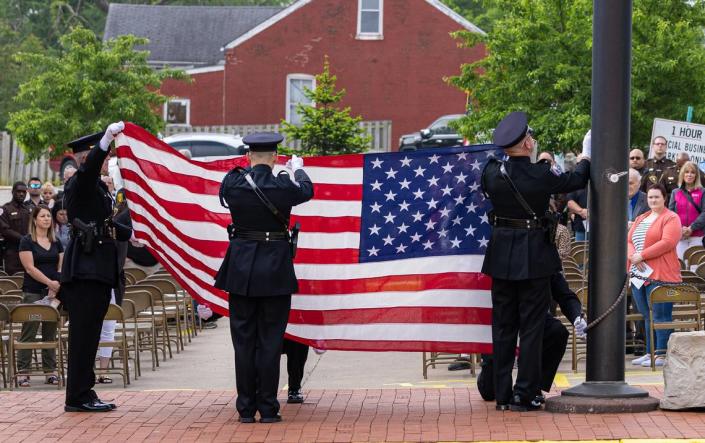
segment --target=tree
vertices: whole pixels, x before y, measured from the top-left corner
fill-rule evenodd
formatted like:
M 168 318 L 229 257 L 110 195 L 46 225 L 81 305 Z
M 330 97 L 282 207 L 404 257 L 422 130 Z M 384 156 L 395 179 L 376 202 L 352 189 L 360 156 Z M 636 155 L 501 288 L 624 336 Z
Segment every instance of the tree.
M 125 36 L 103 43 L 90 31 L 84 28 L 76 28 L 60 40 L 61 48 L 58 55 L 22 53 L 16 56 L 16 60 L 24 65 L 42 67 L 37 75 L 22 84 L 15 99 L 20 106 L 19 110 L 10 114 L 9 128 L 31 160 L 44 154 L 49 146 L 53 146 L 56 152 L 64 152 L 66 143 L 80 136 L 104 129 L 109 123 L 120 120 L 129 120 L 156 134 L 165 125 L 160 115 L 156 112 L 167 99 L 157 91 L 165 78 L 188 79 L 183 72 L 170 70 L 154 71 L 147 64 L 147 51 L 135 51 L 133 46 L 146 44 L 146 40 L 130 36 Z
M 336 106 L 346 93 L 345 88 L 336 92 L 335 88 L 337 79 L 336 75 L 331 75 L 328 57 L 326 56 L 322 72 L 315 77 L 316 85 L 314 90 L 305 87 L 304 94 L 315 106 L 306 105 L 298 103 L 295 110 L 302 116 L 302 124 L 298 126 L 282 120 L 282 131 L 291 139 L 298 139 L 302 141 L 302 149 L 300 153 L 307 155 L 325 155 L 363 152 L 368 149 L 371 139 L 359 125 L 362 117 L 350 117 L 351 107 L 340 109 Z
M 577 148 L 590 124 L 592 44 L 592 0 L 492 0 L 492 4 L 505 12 L 486 37 L 462 31 L 456 34 L 469 46 L 482 42 L 487 46 L 488 56 L 483 60 L 462 66 L 461 75 L 450 78 L 450 83 L 472 95 L 474 113 L 458 121 L 458 130 L 473 141 L 485 141 L 502 116 L 513 110 L 527 110 L 540 142 L 556 152 Z M 705 69 L 705 49 L 703 45 L 703 26 L 705 22 L 705 2 L 701 0 L 634 0 L 632 57 L 631 128 L 631 145 L 645 145 L 649 142 L 653 117 L 682 119 L 689 104 L 695 106 L 694 119 L 705 119 L 705 78 L 698 74 Z
M 486 32 L 490 32 L 493 28 L 494 24 L 502 15 L 502 10 L 496 6 L 488 5 L 488 0 L 442 0 L 445 4 L 458 13 Z

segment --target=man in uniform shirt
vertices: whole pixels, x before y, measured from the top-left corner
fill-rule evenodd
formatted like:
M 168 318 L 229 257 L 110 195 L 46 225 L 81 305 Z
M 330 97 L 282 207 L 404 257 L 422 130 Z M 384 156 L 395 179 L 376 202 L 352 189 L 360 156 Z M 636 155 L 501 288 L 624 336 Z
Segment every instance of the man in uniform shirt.
M 651 185 L 660 183 L 667 189 L 667 201 L 673 190 L 678 187 L 678 176 L 675 162 L 666 158 L 667 146 L 667 140 L 661 136 L 655 136 L 652 142 L 652 147 L 653 157 L 647 160 L 643 175 L 641 190 L 646 192 Z
M 28 204 L 24 201 L 27 194 L 27 187 L 25 183 L 20 181 L 13 184 L 12 191 L 12 200 L 4 205 L 0 217 L 0 232 L 4 238 L 5 244 L 4 259 L 5 271 L 8 275 L 12 275 L 18 272 L 25 271 L 19 259 L 19 243 L 21 238 L 28 233 L 30 216 L 30 210 Z
M 83 163 L 65 185 L 64 202 L 73 231 L 64 255 L 61 276 L 61 288 L 59 297 L 69 314 L 69 339 L 68 370 L 65 412 L 107 412 L 116 408 L 115 404 L 102 402 L 93 390 L 95 383 L 94 364 L 103 321 L 111 299 L 111 290 L 117 285 L 118 269 L 115 231 L 118 241 L 130 237 L 130 231 L 118 230 L 111 220 L 113 203 L 106 186 L 100 179 L 100 173 L 112 141 L 124 128 L 124 124 L 120 122 L 109 125 L 105 133 L 92 134 L 67 144 L 76 152 L 85 151 L 98 141 L 98 146 L 90 150 Z
M 534 400 L 540 384 L 544 317 L 549 308 L 551 276 L 561 271 L 561 262 L 552 237 L 555 233 L 551 217 L 546 217 L 551 194 L 576 190 L 586 186 L 589 176 L 589 160 L 583 159 L 576 166 L 573 172 L 560 174 L 552 170 L 548 162 L 531 163 L 530 157 L 536 146 L 524 112 L 513 112 L 506 116 L 495 129 L 493 137 L 495 145 L 505 149 L 508 161 L 490 160 L 483 171 L 482 178 L 483 189 L 493 205 L 491 238 L 485 254 L 482 272 L 492 277 L 492 329 L 497 409 L 520 411 L 541 408 Z M 518 334 L 521 343 L 517 380 L 512 390 L 512 371 Z M 583 155 L 589 157 L 590 143 L 589 132 L 584 142 Z
M 629 156 L 629 160 L 630 168 L 635 169 L 641 176 L 644 172 L 645 162 L 645 158 L 644 154 L 641 149 L 636 148 L 630 151 Z
M 292 207 L 310 200 L 313 196 L 313 184 L 303 169 L 303 160 L 294 155 L 290 162 L 294 175 L 293 179 L 283 171 L 278 175 L 272 175 L 277 158 L 277 145 L 284 139 L 281 135 L 273 133 L 250 134 L 242 141 L 249 146 L 250 169 L 235 168 L 224 177 L 220 190 L 221 203 L 231 211 L 232 223 L 229 227 L 230 245 L 215 280 L 215 286 L 228 292 L 231 335 L 235 352 L 236 385 L 238 393 L 236 407 L 242 423 L 254 423 L 256 411 L 260 413 L 260 422 L 269 423 L 281 421 L 277 398 L 281 351 L 291 304 L 291 294 L 298 290 L 298 284 L 295 276 L 289 230 L 289 218 Z

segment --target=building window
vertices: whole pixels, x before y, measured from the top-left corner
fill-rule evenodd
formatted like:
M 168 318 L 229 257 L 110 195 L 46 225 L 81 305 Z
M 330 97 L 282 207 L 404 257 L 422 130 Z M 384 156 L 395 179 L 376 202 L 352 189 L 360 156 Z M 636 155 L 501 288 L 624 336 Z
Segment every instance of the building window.
M 383 35 L 382 29 L 383 17 L 383 0 L 358 0 L 357 39 L 382 39 Z
M 316 105 L 308 98 L 304 94 L 305 88 L 312 90 L 315 88 L 315 76 L 304 74 L 292 74 L 287 76 L 287 96 L 286 119 L 289 122 L 295 125 L 301 124 L 302 120 L 302 116 L 297 112 L 296 108 L 297 104 L 312 106 Z
M 167 124 L 174 125 L 190 125 L 190 99 L 170 99 L 164 106 L 164 118 Z

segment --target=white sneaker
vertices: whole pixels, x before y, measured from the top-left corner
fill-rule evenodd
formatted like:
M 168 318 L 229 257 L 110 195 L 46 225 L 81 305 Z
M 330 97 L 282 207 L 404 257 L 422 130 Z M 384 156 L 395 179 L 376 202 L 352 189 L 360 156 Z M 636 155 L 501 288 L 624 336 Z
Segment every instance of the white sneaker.
M 642 356 L 632 360 L 632 365 L 641 365 L 645 362 L 649 362 L 648 366 L 649 364 L 650 366 L 650 354 L 646 354 Z
M 661 356 L 655 358 L 655 367 L 660 367 L 664 366 L 665 360 L 665 358 Z M 650 358 L 649 360 L 642 362 L 641 365 L 643 367 L 650 367 L 651 363 Z

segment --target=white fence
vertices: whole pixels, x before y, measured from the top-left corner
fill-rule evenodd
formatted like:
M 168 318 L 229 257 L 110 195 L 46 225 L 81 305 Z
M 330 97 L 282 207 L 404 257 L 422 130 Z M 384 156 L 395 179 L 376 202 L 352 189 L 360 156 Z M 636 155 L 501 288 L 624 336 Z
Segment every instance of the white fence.
M 263 124 L 259 125 L 235 125 L 213 126 L 199 126 L 167 125 L 163 135 L 168 136 L 179 133 L 192 132 L 202 132 L 219 133 L 238 134 L 244 136 L 256 132 L 279 132 L 280 128 L 280 124 Z M 372 137 L 370 147 L 370 152 L 389 152 L 392 145 L 391 141 L 392 127 L 391 121 L 387 120 L 381 121 L 366 121 L 360 122 L 360 126 Z M 300 140 L 294 140 L 290 142 L 285 139 L 282 145 L 298 149 L 302 146 Z
M 0 185 L 11 185 L 17 181 L 26 181 L 31 177 L 38 177 L 42 182 L 49 181 L 53 182 L 58 181 L 58 174 L 50 169 L 48 160 L 44 157 L 38 160 L 27 163 L 25 163 L 26 156 L 11 136 L 6 132 L 0 132 Z

